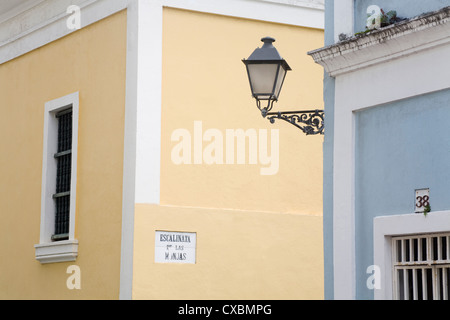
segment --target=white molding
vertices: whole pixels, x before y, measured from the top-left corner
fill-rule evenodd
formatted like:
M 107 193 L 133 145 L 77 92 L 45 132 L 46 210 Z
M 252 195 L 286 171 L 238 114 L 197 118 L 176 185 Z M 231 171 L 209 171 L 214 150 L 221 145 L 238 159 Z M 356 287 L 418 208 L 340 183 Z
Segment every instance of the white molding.
M 46 0 L 28 0 L 14 7 L 13 9 L 0 14 L 0 24 L 1 24 L 9 20 L 26 11 L 34 7 L 39 4 Z
M 241 18 L 258 20 L 319 29 L 324 29 L 324 10 L 319 9 L 311 6 L 301 5 L 299 1 L 278 1 L 256 0 L 199 0 L 195 1 L 175 0 L 158 0 L 164 6 L 201 12 L 217 14 Z
M 42 177 L 41 204 L 40 244 L 35 246 L 36 250 L 36 259 L 42 256 L 43 248 L 47 246 L 55 246 L 61 250 L 65 250 L 68 247 L 56 245 L 52 242 L 51 237 L 54 232 L 54 217 L 55 213 L 53 195 L 55 192 L 56 170 L 56 162 L 53 155 L 57 152 L 58 121 L 55 118 L 55 114 L 71 105 L 72 109 L 72 134 L 71 173 L 71 182 L 69 224 L 69 241 L 75 241 L 75 223 L 76 203 L 77 169 L 78 131 L 79 101 L 79 93 L 76 92 L 45 103 L 44 126 L 43 154 Z M 63 256 L 66 252 L 60 250 L 59 254 Z M 71 250 L 69 254 L 74 254 Z
M 446 232 L 450 231 L 450 211 L 442 211 L 438 212 L 431 212 L 426 216 L 422 214 L 410 214 L 390 216 L 381 216 L 374 219 L 373 229 L 374 231 L 374 264 L 380 267 L 381 285 L 380 289 L 375 289 L 374 296 L 376 300 L 391 300 L 393 296 L 393 289 L 392 272 L 393 268 L 392 255 L 392 244 L 391 239 L 395 236 L 434 233 Z
M 316 50 L 309 53 L 317 63 L 321 64 L 329 75 L 334 77 L 349 72 L 355 71 L 370 66 L 412 54 L 438 46 L 450 43 L 450 37 L 447 36 L 450 32 L 450 17 L 448 11 L 440 11 L 437 13 L 432 13 L 420 16 L 414 19 L 389 26 L 360 37 L 356 36 L 340 43 Z
M 129 1 L 127 12 L 127 47 L 126 70 L 126 97 L 125 101 L 124 138 L 123 176 L 122 205 L 122 221 L 120 279 L 119 299 L 124 300 L 128 300 L 132 299 L 133 268 L 134 234 L 135 187 L 136 171 L 136 153 L 138 89 L 138 30 L 138 20 L 139 0 Z
M 78 255 L 78 240 L 67 240 L 65 241 L 60 241 L 51 243 L 39 244 L 35 245 L 35 250 L 36 260 L 43 264 L 63 262 L 71 261 L 75 261 Z
M 57 0 L 47 0 L 40 3 L 27 11 L 17 15 L 12 19 L 0 24 L 0 64 L 6 62 L 76 31 L 67 28 L 67 20 L 69 16 L 66 11 L 68 5 L 67 1 Z M 74 0 L 69 4 L 74 4 L 79 6 L 81 10 L 81 28 L 85 27 L 121 10 L 127 7 L 128 0 Z
M 333 156 L 334 160 L 333 181 L 333 251 L 334 273 L 334 299 L 345 300 L 355 299 L 356 295 L 356 287 L 355 270 L 356 266 L 355 257 L 355 217 L 354 212 L 355 192 L 354 179 L 355 175 L 354 168 L 354 161 L 355 157 L 354 146 L 354 115 L 352 111 L 348 109 L 348 94 L 347 87 L 343 88 L 341 83 L 337 79 L 336 83 L 335 100 L 335 110 L 340 110 L 339 113 L 335 111 L 334 128 L 334 145 Z
M 150 0 L 139 0 L 139 17 L 137 27 L 138 31 L 137 70 L 137 101 L 136 173 L 135 202 L 159 204 L 160 200 L 160 166 L 161 144 L 161 112 L 162 90 L 162 32 L 163 6 L 158 1 Z
M 262 1 L 274 3 L 301 7 L 312 8 L 320 10 L 324 10 L 324 0 L 253 0 L 256 1 Z

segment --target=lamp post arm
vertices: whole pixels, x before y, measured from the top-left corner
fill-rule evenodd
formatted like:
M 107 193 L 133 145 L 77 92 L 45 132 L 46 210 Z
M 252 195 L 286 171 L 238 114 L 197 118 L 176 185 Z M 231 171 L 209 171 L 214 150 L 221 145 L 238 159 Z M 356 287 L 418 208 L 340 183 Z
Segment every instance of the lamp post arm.
M 283 120 L 295 126 L 301 130 L 307 135 L 311 135 L 324 134 L 324 110 L 310 110 L 308 111 L 299 111 L 277 112 L 268 112 L 262 117 L 265 117 L 273 124 L 277 118 L 278 119 Z

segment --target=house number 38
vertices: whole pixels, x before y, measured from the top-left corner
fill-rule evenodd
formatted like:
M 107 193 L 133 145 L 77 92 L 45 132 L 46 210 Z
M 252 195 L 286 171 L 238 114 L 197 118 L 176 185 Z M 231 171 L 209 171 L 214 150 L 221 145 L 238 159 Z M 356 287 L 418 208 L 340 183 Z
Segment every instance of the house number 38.
M 417 208 L 421 208 L 424 207 L 429 206 L 429 196 L 417 196 L 416 199 L 416 206 Z
M 425 209 L 430 206 L 430 200 L 429 193 L 429 189 L 420 189 L 415 191 L 415 212 L 424 212 Z

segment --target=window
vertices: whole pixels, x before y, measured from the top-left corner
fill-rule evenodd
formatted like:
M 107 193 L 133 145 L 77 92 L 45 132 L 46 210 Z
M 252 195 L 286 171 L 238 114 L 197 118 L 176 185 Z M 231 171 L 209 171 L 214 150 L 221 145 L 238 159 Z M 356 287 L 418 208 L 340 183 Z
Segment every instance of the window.
M 58 99 L 45 103 L 43 164 L 42 177 L 41 208 L 40 241 L 35 247 L 36 259 L 42 263 L 47 263 L 69 261 L 74 261 L 78 254 L 78 242 L 75 238 L 76 187 L 78 127 L 78 113 L 79 101 L 78 92 Z
M 53 195 L 55 203 L 55 231 L 51 239 L 55 241 L 68 239 L 69 229 L 70 196 L 71 168 L 72 131 L 72 109 L 71 107 L 57 113 L 56 117 L 58 120 L 58 139 L 57 143 L 58 147 L 57 152 L 54 156 L 57 162 L 56 187 L 56 191 Z
M 450 233 L 442 233 L 444 234 L 421 235 L 402 237 L 392 237 L 394 269 L 394 299 L 399 300 L 449 300 L 450 264 Z
M 389 216 L 379 216 L 374 219 L 374 265 L 379 267 L 380 285 L 374 292 L 374 299 L 379 300 L 404 299 L 448 299 L 449 295 L 450 241 L 450 210 L 432 212 L 427 215 L 413 213 Z

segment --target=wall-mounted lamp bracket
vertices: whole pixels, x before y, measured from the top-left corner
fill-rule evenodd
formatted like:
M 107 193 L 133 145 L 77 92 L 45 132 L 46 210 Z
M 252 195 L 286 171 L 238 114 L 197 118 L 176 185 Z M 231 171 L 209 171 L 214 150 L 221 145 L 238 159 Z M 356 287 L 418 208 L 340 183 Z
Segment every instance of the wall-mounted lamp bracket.
M 257 103 L 258 109 L 260 110 L 263 117 L 268 119 L 272 124 L 278 119 L 283 120 L 293 125 L 303 131 L 307 135 L 324 135 L 324 111 L 322 110 L 295 111 L 279 112 L 269 112 L 272 108 L 274 101 L 270 101 L 267 108 L 260 109 L 260 103 Z
M 260 48 L 255 49 L 248 59 L 242 60 L 246 67 L 252 95 L 256 100 L 257 106 L 264 118 L 268 118 L 271 123 L 274 123 L 276 119 L 280 119 L 292 124 L 301 130 L 307 135 L 311 135 L 324 134 L 324 110 L 303 111 L 271 112 L 274 102 L 278 100 L 285 77 L 288 71 L 292 70 L 286 61 L 280 55 L 273 45 L 276 39 L 269 37 L 265 37 L 260 40 L 265 44 Z M 261 107 L 261 101 L 267 101 L 267 107 Z

